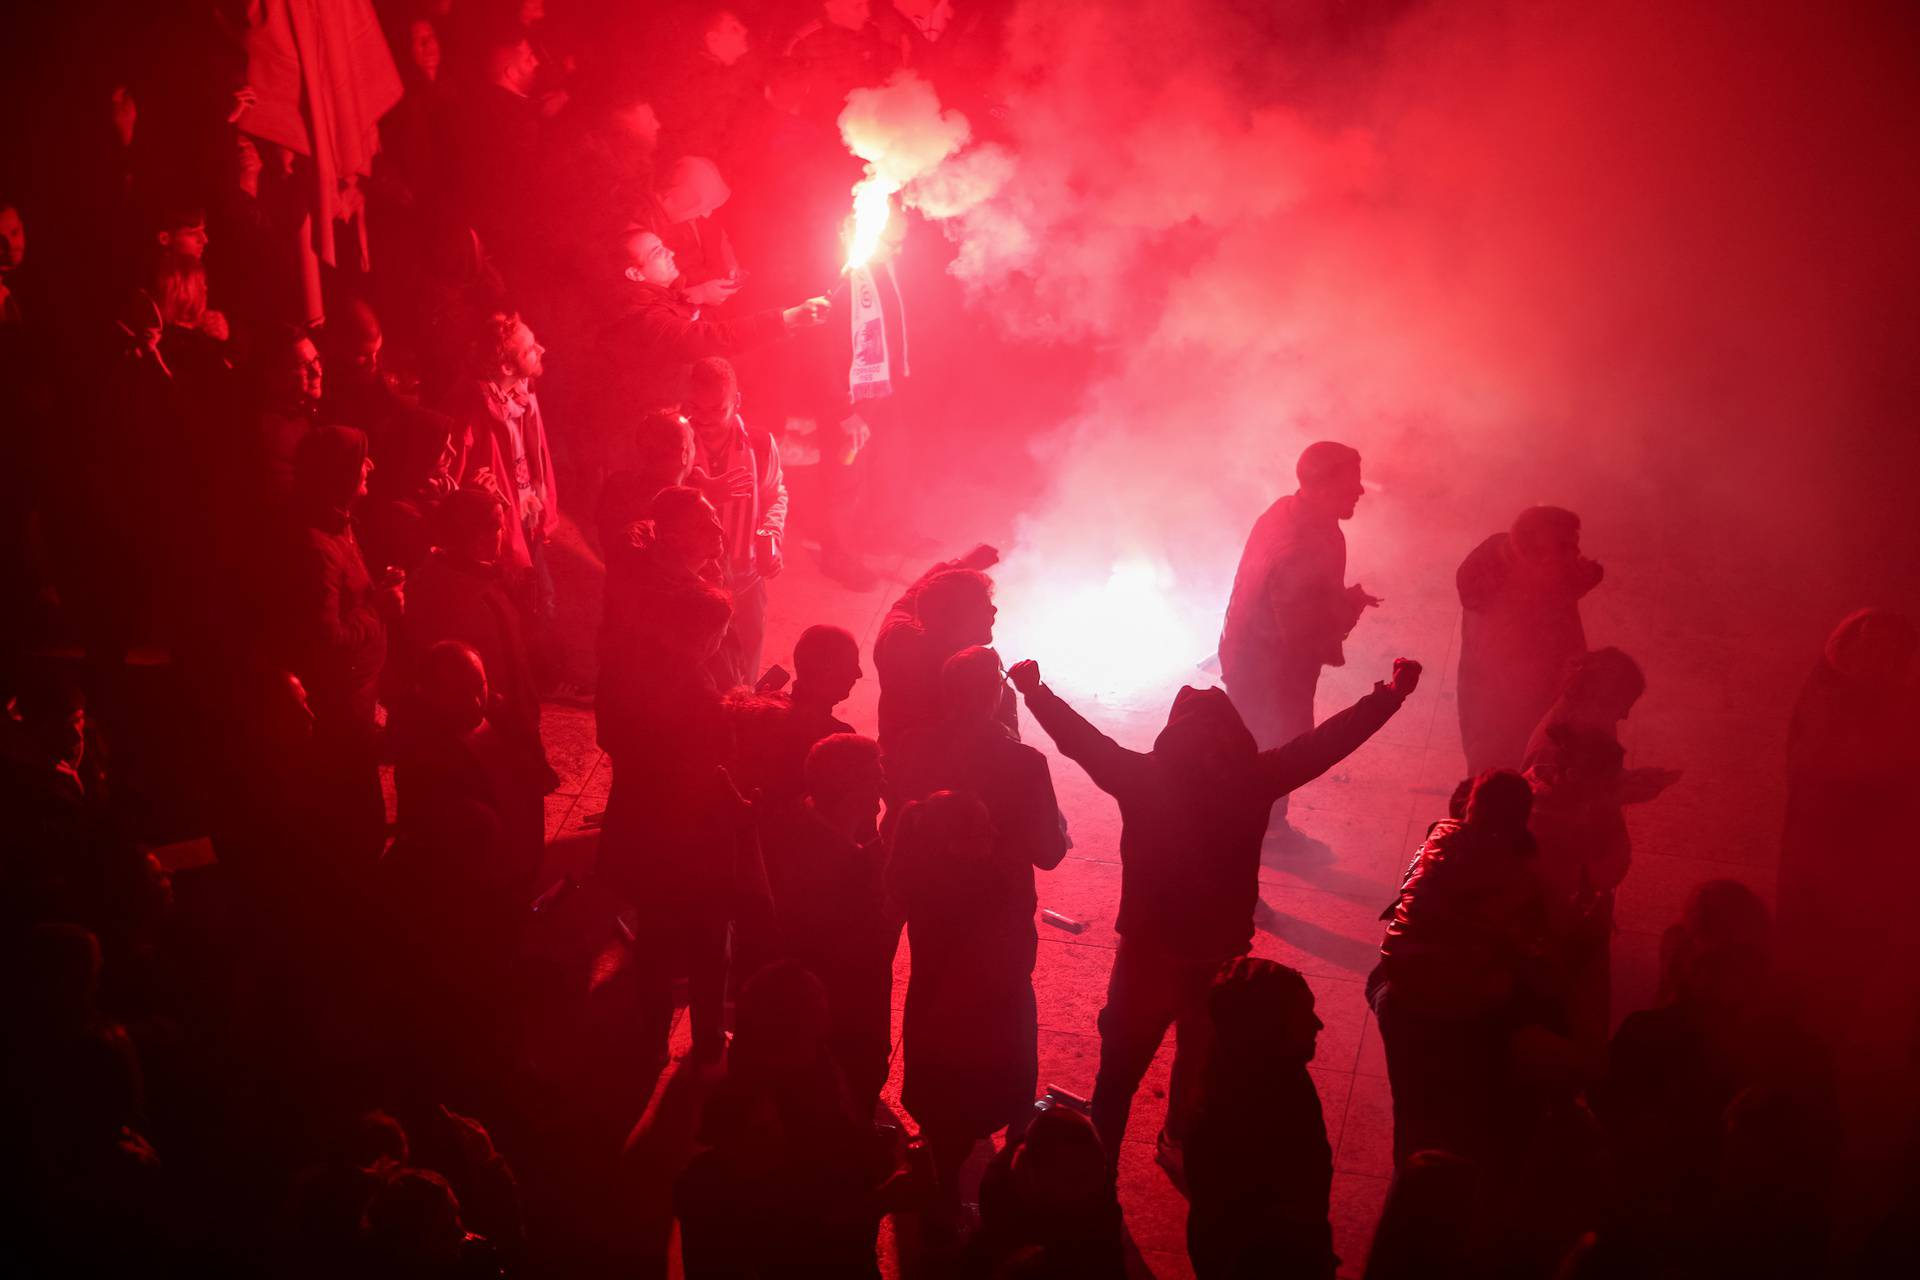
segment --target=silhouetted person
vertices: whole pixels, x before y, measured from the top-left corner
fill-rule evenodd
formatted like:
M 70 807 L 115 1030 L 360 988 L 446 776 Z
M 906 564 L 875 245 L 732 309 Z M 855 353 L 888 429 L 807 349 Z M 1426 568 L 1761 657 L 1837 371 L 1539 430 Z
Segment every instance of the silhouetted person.
M 505 1068 L 506 998 L 513 989 L 510 965 L 544 850 L 544 766 L 539 757 L 489 723 L 488 678 L 477 652 L 458 640 L 443 640 L 428 649 L 394 736 L 398 834 L 380 865 L 381 882 L 404 952 L 412 953 L 416 983 L 431 999 L 414 1002 L 404 1030 L 421 1036 L 422 1065 L 435 1068 L 429 1079 L 444 1079 L 448 1070 L 470 1080 Z
M 1545 882 L 1568 1029 L 1581 1048 L 1597 1053 L 1610 1028 L 1610 951 L 1615 893 L 1631 864 L 1631 844 L 1623 806 L 1653 800 L 1680 776 L 1677 772 L 1656 768 L 1626 768 L 1617 730 L 1645 690 L 1645 678 L 1632 658 L 1614 647 L 1586 652 L 1569 664 L 1560 695 L 1533 735 L 1524 764 L 1536 795 L 1531 826 L 1539 842 L 1539 870 Z
M 1190 1207 L 1187 1225 L 1188 1251 L 1198 1278 L 1275 1276 L 1331 1278 L 1337 1265 L 1328 1217 L 1333 1167 L 1318 1090 L 1307 1070 L 1322 1023 L 1314 1012 L 1314 994 L 1300 973 L 1267 960 L 1243 956 L 1228 963 L 1215 979 L 1207 1001 L 1214 1039 L 1199 1113 L 1186 1143 L 1184 1172 Z
M 1023 1133 L 1012 1135 L 983 1172 L 980 1187 L 980 1232 L 968 1245 L 967 1257 L 976 1269 L 967 1273 L 999 1276 L 1010 1263 L 1035 1268 L 1013 1273 L 1077 1277 L 1083 1280 L 1117 1280 L 1126 1274 L 1124 1232 L 1120 1208 L 1108 1170 L 1108 1157 L 1089 1119 L 1066 1106 L 1052 1106 L 1036 1114 Z
M 1828 1053 L 1798 1019 L 1773 970 L 1771 921 L 1764 903 L 1742 883 L 1726 880 L 1703 883 L 1690 895 L 1681 920 L 1661 938 L 1663 1004 L 1626 1016 L 1609 1045 L 1606 1077 L 1591 1099 L 1608 1130 L 1617 1168 L 1610 1229 L 1601 1233 L 1610 1253 L 1648 1267 L 1685 1257 L 1712 1274 L 1735 1241 L 1715 1215 L 1743 1209 L 1735 1190 L 1785 1153 L 1742 1152 L 1729 1125 L 1729 1108 L 1750 1091 L 1762 1091 L 1799 1114 L 1794 1126 L 1806 1136 L 1796 1144 L 1800 1194 L 1770 1207 L 1771 1229 L 1744 1222 L 1741 1234 L 1765 1240 L 1783 1274 L 1817 1275 L 1824 1261 L 1824 1218 L 1838 1136 Z M 1752 1269 L 1752 1256 L 1744 1256 L 1742 1274 L 1765 1274 Z
M 850 733 L 836 733 L 815 743 L 805 757 L 805 799 L 801 805 L 766 806 L 759 828 L 774 908 L 774 958 L 796 961 L 818 976 L 828 996 L 833 1054 L 840 1066 L 855 1111 L 870 1115 L 886 1079 L 891 1048 L 892 961 L 898 926 L 889 921 L 883 881 L 884 852 L 876 829 L 882 788 L 878 744 Z
M 1031 977 L 1037 950 L 1032 914 L 1031 864 L 998 839 L 986 805 L 971 795 L 943 790 L 909 806 L 900 817 L 887 870 L 888 891 L 905 916 L 913 959 L 903 1017 L 902 1044 L 905 1066 L 902 1103 L 919 1126 L 931 1154 L 939 1185 L 938 1212 L 949 1227 L 959 1208 L 957 1175 L 978 1140 L 1008 1127 L 1017 1133 L 1030 1117 L 1037 1079 L 1037 1015 Z
M 1886 1216 L 1888 1240 L 1904 1240 L 1902 1207 L 1893 1203 L 1893 1192 L 1920 1162 L 1920 1113 L 1908 1081 L 1920 1065 L 1920 984 L 1901 930 L 1887 928 L 1887 907 L 1920 895 L 1920 875 L 1903 848 L 1915 813 L 1912 782 L 1920 772 L 1920 741 L 1913 729 L 1920 707 L 1920 633 L 1910 617 L 1886 609 L 1862 609 L 1837 625 L 1801 692 L 1788 733 L 1787 807 L 1779 876 L 1779 930 L 1782 967 L 1798 979 L 1810 1018 L 1834 1050 L 1847 1131 L 1847 1166 L 1840 1198 L 1848 1228 Z
M 370 870 L 384 843 L 385 810 L 378 773 L 378 736 L 375 709 L 389 623 L 401 615 L 404 573 L 387 570 L 376 583 L 364 562 L 350 524 L 352 508 L 365 493 L 370 467 L 364 434 L 351 428 L 321 427 L 301 439 L 294 458 L 293 497 L 296 531 L 289 555 L 280 567 L 276 649 L 305 687 L 313 713 L 316 774 L 312 782 L 324 800 L 318 810 L 327 815 L 338 857 L 348 866 Z
M 1392 676 L 1350 708 L 1284 746 L 1261 752 L 1224 690 L 1184 688 L 1177 692 L 1165 727 L 1149 753 L 1128 750 L 1101 733 L 1043 684 L 1036 662 L 1017 662 L 1008 677 L 1059 749 L 1120 803 L 1122 886 L 1117 932 L 1122 936 L 1100 1019 L 1101 1057 L 1092 1114 L 1109 1154 L 1118 1152 L 1133 1097 L 1170 1025 L 1179 1028 L 1169 1112 L 1161 1147 L 1167 1162 L 1177 1164 L 1177 1150 L 1191 1124 L 1210 1039 L 1205 1000 L 1220 964 L 1251 949 L 1261 847 L 1274 802 L 1350 755 L 1391 717 L 1419 683 L 1420 664 L 1399 658 Z
M 1602 580 L 1602 566 L 1580 554 L 1580 519 L 1572 511 L 1542 506 L 1522 510 L 1509 531 L 1487 537 L 1458 567 L 1456 585 L 1463 612 L 1458 688 L 1460 726 L 1469 777 L 1493 768 L 1520 768 L 1531 733 L 1557 697 L 1568 661 L 1587 651 L 1578 602 Z
M 671 1010 L 666 1000 L 676 971 L 687 976 L 696 1055 L 717 1058 L 725 1044 L 722 1018 L 731 921 L 739 904 L 735 864 L 746 818 L 724 769 L 731 755 L 730 729 L 712 671 L 731 613 L 726 593 L 701 575 L 713 572 L 724 545 L 717 516 L 697 491 L 673 487 L 655 498 L 653 520 L 634 526 L 635 543 L 619 551 L 609 565 L 596 708 L 597 736 L 614 772 L 598 859 L 599 874 L 636 910 L 634 947 L 651 1001 L 649 1030 L 664 1055 Z
M 834 714 L 863 676 L 857 639 L 843 628 L 822 625 L 807 628 L 794 644 L 794 682 L 790 691 L 755 696 L 736 710 L 736 734 L 738 741 L 738 778 L 743 791 L 760 794 L 761 802 L 777 808 L 799 801 L 805 790 L 803 767 L 813 745 L 829 735 L 854 733 L 854 729 Z
M 793 1275 L 878 1277 L 874 1243 L 884 1203 L 879 1192 L 889 1170 L 874 1159 L 870 1119 L 851 1107 L 829 1046 L 830 1024 L 826 993 L 817 979 L 799 965 L 780 962 L 749 979 L 738 996 L 736 1035 L 727 1055 L 727 1076 L 704 1108 L 696 1154 L 678 1179 L 674 1195 L 688 1279 Z
M 1547 897 L 1528 823 L 1533 797 L 1525 778 L 1510 771 L 1492 771 L 1476 779 L 1464 819 L 1436 822 L 1408 870 L 1381 946 L 1382 959 L 1368 979 L 1368 991 L 1385 1049 L 1394 1110 L 1394 1159 L 1397 1167 L 1414 1152 L 1432 1146 L 1481 1158 L 1499 1147 L 1506 1132 L 1506 1048 L 1547 941 Z
M 1359 453 L 1344 444 L 1322 441 L 1309 446 L 1296 463 L 1299 491 L 1276 501 L 1256 522 L 1239 562 L 1219 644 L 1222 679 L 1258 748 L 1265 751 L 1288 743 L 1314 726 L 1314 695 L 1322 666 L 1344 666 L 1343 643 L 1365 608 L 1382 603 L 1357 585 L 1345 586 L 1346 543 L 1338 522 L 1352 517 L 1363 491 Z M 1283 825 L 1287 809 L 1284 795 L 1276 803 Z
M 444 1176 L 429 1170 L 403 1169 L 391 1174 L 375 1193 L 366 1209 L 363 1254 L 366 1273 L 381 1280 L 477 1280 L 502 1274 L 489 1241 L 465 1230 L 460 1203 Z
M 760 676 L 766 624 L 767 582 L 783 570 L 788 500 L 777 444 L 766 430 L 749 431 L 739 411 L 739 383 L 732 365 L 717 355 L 694 363 L 683 410 L 695 433 L 696 463 L 705 476 L 718 478 L 729 487 L 724 498 L 708 495 L 720 517 L 725 538 L 725 583 L 734 601 L 728 648 L 736 664 L 736 683 L 751 684 Z
M 494 702 L 488 713 L 491 724 L 545 761 L 539 730 L 541 709 L 524 632 L 523 611 L 517 606 L 503 560 L 506 512 L 499 499 L 484 490 L 466 489 L 449 493 L 432 514 L 429 531 L 436 548 L 409 578 L 405 638 L 407 667 L 415 670 L 429 648 L 442 641 L 457 640 L 471 646 L 482 657 Z
M 595 512 L 595 525 L 603 555 L 609 555 L 627 541 L 627 531 L 634 522 L 646 518 L 654 498 L 662 489 L 687 484 L 696 457 L 692 428 L 676 407 L 644 413 L 633 433 L 630 464 L 614 470 L 605 478 Z
M 376 563 L 396 566 L 411 572 L 419 568 L 432 547 L 431 525 L 435 509 L 457 488 L 451 469 L 455 455 L 454 438 L 461 429 L 449 416 L 425 409 L 403 408 L 386 424 L 383 457 L 369 481 L 369 496 L 360 522 L 367 555 Z
M 991 644 L 997 610 L 992 601 L 993 583 L 984 571 L 997 562 L 998 552 L 982 545 L 958 560 L 937 563 L 910 585 L 888 610 L 874 642 L 873 660 L 880 686 L 878 737 L 885 750 L 905 735 L 941 719 L 940 673 L 947 659 L 966 647 Z M 998 714 L 1017 738 L 1017 701 L 1009 691 Z

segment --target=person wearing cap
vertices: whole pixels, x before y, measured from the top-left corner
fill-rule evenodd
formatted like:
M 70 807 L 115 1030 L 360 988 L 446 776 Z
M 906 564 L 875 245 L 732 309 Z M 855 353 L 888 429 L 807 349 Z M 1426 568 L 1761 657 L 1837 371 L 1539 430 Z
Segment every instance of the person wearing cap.
M 1315 694 L 1321 667 L 1344 665 L 1343 643 L 1365 609 L 1382 603 L 1358 585 L 1345 586 L 1346 542 L 1339 523 L 1352 517 L 1363 491 L 1360 453 L 1345 444 L 1323 440 L 1307 447 L 1295 465 L 1300 489 L 1275 501 L 1253 526 L 1238 566 L 1218 648 L 1223 683 L 1260 750 L 1290 742 L 1313 727 Z M 1283 795 L 1275 807 L 1282 831 L 1290 841 L 1300 842 L 1286 822 L 1287 802 Z

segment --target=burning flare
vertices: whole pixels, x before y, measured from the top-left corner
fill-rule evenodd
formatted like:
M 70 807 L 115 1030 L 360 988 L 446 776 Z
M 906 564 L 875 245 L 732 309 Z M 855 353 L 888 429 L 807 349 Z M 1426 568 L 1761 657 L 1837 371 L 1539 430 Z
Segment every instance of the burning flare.
M 847 257 L 843 271 L 850 271 L 867 266 L 880 245 L 890 219 L 892 197 L 899 187 L 879 174 L 870 174 L 853 187 L 853 210 L 846 235 Z

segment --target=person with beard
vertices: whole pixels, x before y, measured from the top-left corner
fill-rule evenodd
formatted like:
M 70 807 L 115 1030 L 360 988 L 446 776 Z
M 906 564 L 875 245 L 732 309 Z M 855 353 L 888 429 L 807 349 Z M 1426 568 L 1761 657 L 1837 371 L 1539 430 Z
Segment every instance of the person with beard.
M 364 433 L 345 427 L 321 427 L 302 438 L 294 457 L 293 537 L 275 573 L 279 607 L 275 628 L 277 656 L 306 689 L 314 718 L 315 787 L 324 799 L 315 810 L 327 817 L 330 838 L 324 842 L 348 868 L 370 871 L 385 842 L 385 805 L 378 772 L 377 692 L 386 655 L 387 628 L 403 611 L 405 573 L 388 568 L 377 581 L 370 576 L 351 526 L 352 507 L 364 496 L 371 468 Z
M 600 641 L 601 673 L 596 694 L 596 738 L 609 757 L 612 780 L 597 862 L 598 873 L 634 910 L 633 946 L 645 989 L 647 1032 L 664 1058 L 671 1021 L 671 985 L 676 974 L 687 977 L 695 1056 L 715 1060 L 724 1050 L 723 1004 L 729 960 L 730 926 L 741 900 L 739 866 L 749 834 L 748 815 L 727 773 L 731 743 L 722 697 L 713 673 L 731 612 L 727 594 L 711 580 L 724 545 L 715 511 L 696 490 L 676 486 L 655 497 L 652 519 L 633 526 L 630 543 L 610 558 Z
M 555 608 L 545 546 L 559 522 L 553 462 L 538 396 L 531 384 L 542 375 L 545 350 L 517 312 L 495 311 L 482 324 L 476 337 L 471 375 L 456 388 L 447 408 L 460 425 L 451 472 L 461 485 L 496 492 L 512 513 L 508 526 L 508 558 L 515 569 L 529 574 L 534 619 L 550 623 Z
M 1556 697 L 1567 663 L 1587 649 L 1578 602 L 1602 580 L 1602 566 L 1580 554 L 1580 517 L 1561 508 L 1540 506 L 1521 511 L 1509 531 L 1487 537 L 1458 567 L 1456 584 L 1463 613 L 1458 683 L 1460 728 L 1470 777 L 1494 768 L 1518 768 L 1531 734 Z
M 1190 1130 L 1208 1051 L 1207 993 L 1220 964 L 1251 950 L 1261 846 L 1274 803 L 1345 759 L 1389 720 L 1419 683 L 1420 663 L 1396 658 L 1391 676 L 1349 708 L 1283 746 L 1261 751 L 1224 690 L 1183 687 L 1176 696 L 1166 726 L 1148 753 L 1129 750 L 1098 730 L 1043 684 L 1037 662 L 1017 662 L 1008 675 L 1042 729 L 1121 806 L 1122 889 L 1117 929 L 1121 939 L 1099 1025 L 1102 1049 L 1091 1108 L 1109 1156 L 1119 1151 L 1132 1099 L 1170 1025 L 1178 1032 L 1167 1127 L 1161 1138 L 1162 1161 L 1174 1173 L 1180 1162 L 1179 1145 Z
M 1321 667 L 1344 665 L 1343 643 L 1365 609 L 1382 603 L 1357 584 L 1345 587 L 1346 543 L 1338 522 L 1351 518 L 1363 493 L 1360 453 L 1345 444 L 1324 441 L 1309 445 L 1296 462 L 1299 491 L 1276 501 L 1255 523 L 1239 563 L 1218 646 L 1222 681 L 1260 749 L 1271 749 L 1293 740 L 1313 727 L 1315 694 Z M 1282 829 L 1295 844 L 1301 840 L 1286 823 L 1287 804 L 1283 795 L 1276 806 Z

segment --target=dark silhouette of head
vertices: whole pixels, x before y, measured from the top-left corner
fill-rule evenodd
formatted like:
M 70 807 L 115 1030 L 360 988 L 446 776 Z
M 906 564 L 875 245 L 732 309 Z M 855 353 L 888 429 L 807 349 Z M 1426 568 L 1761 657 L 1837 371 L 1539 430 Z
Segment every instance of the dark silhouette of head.
M 1580 551 L 1581 520 L 1574 512 L 1552 506 L 1534 506 L 1523 510 L 1512 523 L 1509 535 L 1511 544 L 1521 559 L 1532 562 L 1565 562 L 1577 558 Z
M 736 1005 L 736 1032 L 729 1054 L 730 1069 L 743 1079 L 771 1084 L 813 1065 L 823 1054 L 830 1026 L 828 999 L 825 987 L 811 971 L 793 960 L 781 960 L 762 968 L 741 988 Z
M 858 642 L 851 632 L 837 626 L 817 625 L 804 630 L 794 645 L 795 681 L 793 695 L 796 701 L 816 702 L 830 708 L 844 702 L 863 675 Z
M 1844 678 L 1861 683 L 1897 687 L 1912 685 L 1916 677 L 1916 657 L 1920 657 L 1920 631 L 1909 617 L 1888 609 L 1866 608 L 1849 615 L 1834 629 L 1823 650 L 1826 664 Z
M 1527 831 L 1533 803 L 1533 792 L 1526 778 L 1513 770 L 1488 770 L 1476 778 L 1466 804 L 1465 821 L 1468 826 L 1497 837 L 1520 835 Z
M 695 437 L 690 423 L 677 408 L 664 408 L 643 414 L 635 432 L 635 466 L 642 476 L 660 478 L 664 487 L 682 485 L 695 461 Z
M 1364 489 L 1361 479 L 1361 459 L 1357 450 L 1338 442 L 1322 441 L 1308 446 L 1297 459 L 1296 468 L 1300 496 L 1313 508 L 1337 520 L 1349 519 L 1353 515 Z
M 976 569 L 952 568 L 933 575 L 922 588 L 917 603 L 918 619 L 929 637 L 939 646 L 950 652 L 972 645 L 990 644 L 997 610 L 993 603 L 993 586 L 991 578 Z
M 366 482 L 373 468 L 367 453 L 367 437 L 359 429 L 340 426 L 317 427 L 302 437 L 296 446 L 293 471 L 295 492 L 304 502 L 324 509 L 345 512 L 366 492 Z
M 1197 781 L 1212 775 L 1222 778 L 1233 778 L 1251 766 L 1257 757 L 1257 744 L 1224 689 L 1184 686 L 1176 693 L 1166 726 L 1156 738 L 1153 753 L 1175 765 L 1183 774 Z
M 1625 719 L 1647 688 L 1644 674 L 1636 661 L 1619 648 L 1607 647 L 1589 651 L 1570 660 L 1563 685 L 1563 696 L 1587 716 L 1612 721 Z
M 879 813 L 882 790 L 882 769 L 878 743 L 858 734 L 832 734 L 815 743 L 805 758 L 804 776 L 807 795 L 816 813 L 831 827 L 861 841 L 871 837 Z
M 456 490 L 442 499 L 432 518 L 434 544 L 459 564 L 490 565 L 497 562 L 502 550 L 506 526 L 505 509 L 497 498 L 483 490 L 470 488 Z
M 450 1185 L 439 1173 L 418 1169 L 403 1169 L 391 1175 L 380 1187 L 365 1211 L 366 1240 L 378 1267 L 391 1274 L 441 1274 L 458 1260 L 467 1240 L 459 1203 Z
M 999 654 L 989 647 L 976 645 L 961 650 L 949 657 L 942 667 L 940 678 L 941 699 L 947 714 L 957 722 L 974 723 L 992 720 L 1001 703 L 1004 689 L 1004 678 Z
M 422 709 L 442 731 L 458 735 L 476 729 L 485 718 L 488 704 L 487 673 L 479 652 L 460 640 L 443 640 L 431 646 L 422 658 L 419 681 L 419 692 Z
M 1303 976 L 1296 970 L 1266 959 L 1242 956 L 1226 962 L 1215 977 L 1208 995 L 1208 1008 L 1217 1040 L 1217 1052 L 1225 1058 L 1239 1057 L 1246 1065 L 1303 1066 L 1313 1058 L 1318 1031 L 1324 1026 L 1315 1013 L 1315 996 Z
M 712 505 L 699 490 L 684 486 L 673 486 L 661 490 L 651 501 L 649 513 L 654 538 L 666 554 L 689 570 L 697 571 L 721 558 L 724 551 L 724 534 L 717 514 Z

